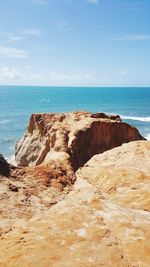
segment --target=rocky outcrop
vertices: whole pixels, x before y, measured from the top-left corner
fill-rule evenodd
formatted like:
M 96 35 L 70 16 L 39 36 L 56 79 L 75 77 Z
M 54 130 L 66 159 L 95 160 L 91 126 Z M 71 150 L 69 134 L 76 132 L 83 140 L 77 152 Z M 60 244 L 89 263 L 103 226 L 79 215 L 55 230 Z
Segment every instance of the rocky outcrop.
M 1 153 L 0 156 L 0 175 L 2 175 L 8 177 L 9 176 L 10 166 L 9 165 L 2 155 Z
M 75 170 L 84 165 L 93 155 L 104 152 L 104 151 L 131 141 L 140 140 L 144 139 L 139 133 L 137 129 L 125 123 L 123 123 L 118 115 L 114 116 L 113 115 L 109 116 L 103 113 L 92 114 L 87 112 L 74 112 L 72 113 L 60 113 L 34 114 L 32 115 L 26 132 L 23 138 L 16 144 L 16 154 L 15 156 L 17 165 L 22 166 L 35 166 L 48 161 L 51 159 L 69 159 L 74 169 Z
M 69 266 L 74 267 L 78 266 L 81 267 L 136 267 L 150 267 L 150 261 L 150 166 L 149 162 L 150 156 L 150 142 L 146 141 L 138 141 L 126 144 L 95 156 L 76 172 L 77 179 L 74 185 L 70 185 L 66 195 L 62 190 L 63 198 L 56 197 L 51 208 L 46 208 L 45 201 L 50 202 L 50 196 L 53 196 L 54 192 L 43 192 L 43 186 L 48 185 L 47 189 L 54 186 L 56 181 L 61 175 L 56 175 L 56 168 L 49 167 L 56 162 L 52 162 L 43 170 L 44 165 L 38 166 L 34 168 L 17 168 L 11 171 L 11 180 L 6 178 L 1 178 L 1 200 L 4 205 L 3 199 L 9 191 L 9 202 L 6 207 L 2 205 L 1 212 L 0 228 L 1 232 L 0 247 L 0 266 L 11 267 L 37 266 L 40 267 L 46 266 L 65 267 Z M 6 181 L 12 183 L 18 188 L 18 192 L 9 190 Z M 72 177 L 69 169 L 68 171 L 67 180 Z M 22 181 L 28 181 L 28 184 L 22 185 Z M 29 193 L 29 199 L 27 202 L 23 196 L 27 197 Z M 58 168 L 62 162 L 57 160 Z M 18 176 L 20 174 L 20 181 L 16 180 Z M 50 173 L 54 173 L 51 179 Z M 44 176 L 47 171 L 49 175 Z M 49 182 L 55 180 L 51 185 Z M 59 173 L 64 173 L 61 169 Z M 6 211 L 10 208 L 10 212 Z M 17 214 L 14 213 L 18 210 Z
M 150 158 L 150 142 L 140 141 L 132 142 L 128 144 L 124 144 L 120 147 L 107 151 L 102 154 L 96 155 L 84 165 L 85 166 L 77 171 L 77 176 L 83 179 L 90 184 L 101 193 L 102 193 L 105 199 L 108 199 L 114 203 L 118 204 L 125 208 L 129 208 L 133 209 L 149 211 L 150 213 L 150 164 L 149 166 Z
M 0 225 L 0 267 L 23 267 L 27 266 L 36 267 L 50 266 L 61 267 L 82 267 L 150 267 L 150 166 L 149 162 L 150 156 L 150 142 L 144 140 L 136 128 L 122 122 L 118 115 L 107 115 L 103 113 L 74 112 L 65 114 L 38 114 L 32 115 L 25 136 L 16 144 L 16 161 L 19 166 L 14 167 L 6 162 L 3 157 L 0 157 L 0 212 L 1 216 Z
M 16 167 L 10 166 L 9 177 L 4 176 L 0 175 L 0 212 L 1 216 L 0 225 L 0 233 L 5 233 L 9 227 L 12 227 L 16 225 L 24 225 L 32 218 L 41 215 L 42 213 L 61 200 L 70 192 L 75 181 L 75 175 L 68 161 L 61 162 L 52 160 L 47 164 L 34 167 Z

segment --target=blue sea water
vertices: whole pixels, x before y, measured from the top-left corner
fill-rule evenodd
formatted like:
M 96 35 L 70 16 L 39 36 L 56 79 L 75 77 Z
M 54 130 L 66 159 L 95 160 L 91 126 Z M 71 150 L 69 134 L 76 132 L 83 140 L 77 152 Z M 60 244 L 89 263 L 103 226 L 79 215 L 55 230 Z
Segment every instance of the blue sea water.
M 42 87 L 34 86 L 36 87 L 28 86 L 0 86 L 0 103 L 1 107 L 0 112 L 0 151 L 8 160 L 14 153 L 15 141 L 21 138 L 26 128 L 29 118 L 32 113 L 57 112 L 68 112 L 78 110 L 83 110 L 93 112 L 102 112 L 120 114 L 123 120 L 124 121 L 132 125 L 137 127 L 142 135 L 150 139 L 150 88 L 118 88 L 111 88 L 77 87 Z

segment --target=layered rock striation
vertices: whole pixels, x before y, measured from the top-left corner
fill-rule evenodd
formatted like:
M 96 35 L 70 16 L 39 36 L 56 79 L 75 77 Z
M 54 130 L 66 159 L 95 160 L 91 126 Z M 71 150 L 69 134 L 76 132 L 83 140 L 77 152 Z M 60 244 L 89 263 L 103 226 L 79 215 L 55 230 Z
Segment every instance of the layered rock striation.
M 138 140 L 142 140 L 144 139 L 139 133 L 137 129 L 125 123 L 123 123 L 118 115 L 114 116 L 109 116 L 103 113 L 92 114 L 87 112 L 75 112 L 71 113 L 62 113 L 34 114 L 32 115 L 26 132 L 22 139 L 17 143 L 15 156 L 17 165 L 22 166 L 35 166 L 48 161 L 51 159 L 69 159 L 75 171 L 82 166 L 94 155 L 121 145 L 128 142 Z

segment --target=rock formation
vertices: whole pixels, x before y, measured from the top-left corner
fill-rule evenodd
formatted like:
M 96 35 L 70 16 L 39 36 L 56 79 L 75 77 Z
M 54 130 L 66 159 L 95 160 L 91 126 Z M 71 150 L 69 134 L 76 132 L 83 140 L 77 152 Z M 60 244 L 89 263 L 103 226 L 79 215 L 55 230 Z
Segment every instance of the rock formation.
M 103 113 L 92 114 L 87 112 L 74 112 L 72 113 L 62 113 L 34 114 L 32 115 L 26 132 L 22 139 L 16 144 L 16 163 L 20 166 L 35 166 L 40 164 L 43 162 L 47 162 L 51 159 L 59 159 L 63 160 L 69 159 L 74 169 L 75 170 L 84 165 L 92 156 L 131 141 L 140 140 L 144 139 L 139 133 L 137 129 L 125 123 L 123 123 L 118 115 L 114 116 L 113 115 L 109 116 Z
M 59 162 L 58 159 L 36 167 L 11 167 L 9 178 L 0 176 L 0 198 L 1 210 L 0 231 L 1 235 L 0 242 L 0 266 L 5 267 L 24 267 L 28 266 L 35 267 L 44 267 L 48 266 L 55 267 L 115 267 L 150 267 L 150 148 L 150 142 L 146 141 L 135 141 L 110 150 L 95 156 L 88 161 L 85 165 L 76 172 L 76 182 L 68 159 Z
M 55 267 L 145 267 L 150 267 L 150 142 L 144 140 L 136 128 L 122 122 L 118 115 L 107 115 L 103 113 L 74 112 L 66 114 L 38 114 L 32 115 L 25 136 L 16 144 L 16 161 L 18 166 L 9 165 L 1 155 L 0 158 L 0 212 L 1 216 L 0 225 L 0 267 L 44 267 L 48 266 Z
M 10 168 L 9 165 L 2 155 L 1 153 L 0 156 L 0 175 L 2 175 L 8 177 L 9 175 Z
M 0 232 L 5 232 L 9 226 L 23 224 L 27 223 L 29 219 L 43 212 L 65 197 L 71 189 L 75 181 L 75 175 L 69 163 L 70 162 L 64 162 L 54 161 L 50 160 L 48 164 L 42 165 L 35 167 L 16 167 L 10 166 L 9 176 L 0 176 L 0 212 L 1 216 L 0 225 Z

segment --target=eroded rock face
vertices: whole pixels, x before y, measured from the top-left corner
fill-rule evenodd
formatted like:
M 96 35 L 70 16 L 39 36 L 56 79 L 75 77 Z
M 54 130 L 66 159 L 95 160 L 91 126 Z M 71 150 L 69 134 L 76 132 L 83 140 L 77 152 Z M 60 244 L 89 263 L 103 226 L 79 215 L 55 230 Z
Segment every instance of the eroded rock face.
M 138 141 L 126 144 L 95 156 L 82 168 L 78 170 L 76 174 L 77 178 L 75 184 L 70 189 L 69 194 L 65 195 L 63 199 L 58 199 L 55 205 L 51 208 L 33 213 L 26 223 L 19 219 L 19 213 L 13 219 L 9 214 L 5 214 L 4 218 L 6 223 L 5 230 L 1 232 L 0 247 L 0 266 L 11 267 L 22 267 L 26 266 L 37 267 L 49 266 L 62 267 L 101 267 L 99 266 L 108 267 L 150 267 L 150 163 L 150 142 L 146 141 Z M 33 168 L 26 168 L 16 169 L 18 172 L 31 169 L 33 174 L 33 169 L 41 168 L 41 166 Z M 26 205 L 24 205 L 24 213 L 22 212 L 22 220 L 26 215 L 28 210 Z M 32 198 L 32 205 L 36 210 L 37 202 Z M 43 174 L 42 170 L 38 172 L 42 180 Z M 29 179 L 31 182 L 30 186 L 32 192 L 33 188 L 32 179 Z M 0 221 L 2 227 L 4 220 Z M 11 194 L 18 194 L 16 191 Z M 13 199 L 16 201 L 16 195 Z M 19 209 L 23 209 L 21 205 Z M 15 202 L 14 209 L 16 209 Z
M 109 116 L 103 113 L 92 114 L 87 112 L 75 112 L 71 113 L 62 113 L 36 114 L 32 115 L 26 132 L 24 136 L 16 146 L 16 163 L 20 166 L 35 166 L 47 161 L 52 158 L 59 159 L 69 158 L 72 165 L 75 170 L 84 165 L 92 156 L 127 142 L 144 139 L 139 133 L 137 129 L 122 122 L 119 116 Z
M 26 224 L 28 220 L 34 217 L 42 215 L 44 211 L 48 210 L 52 206 L 64 198 L 71 190 L 76 178 L 71 166 L 68 161 L 56 161 L 52 160 L 47 164 L 34 167 L 16 167 L 10 166 L 9 177 L 4 176 L 0 175 L 0 212 L 1 216 L 0 225 L 0 235 L 8 230 L 6 229 L 12 228 L 16 225 L 20 226 Z

